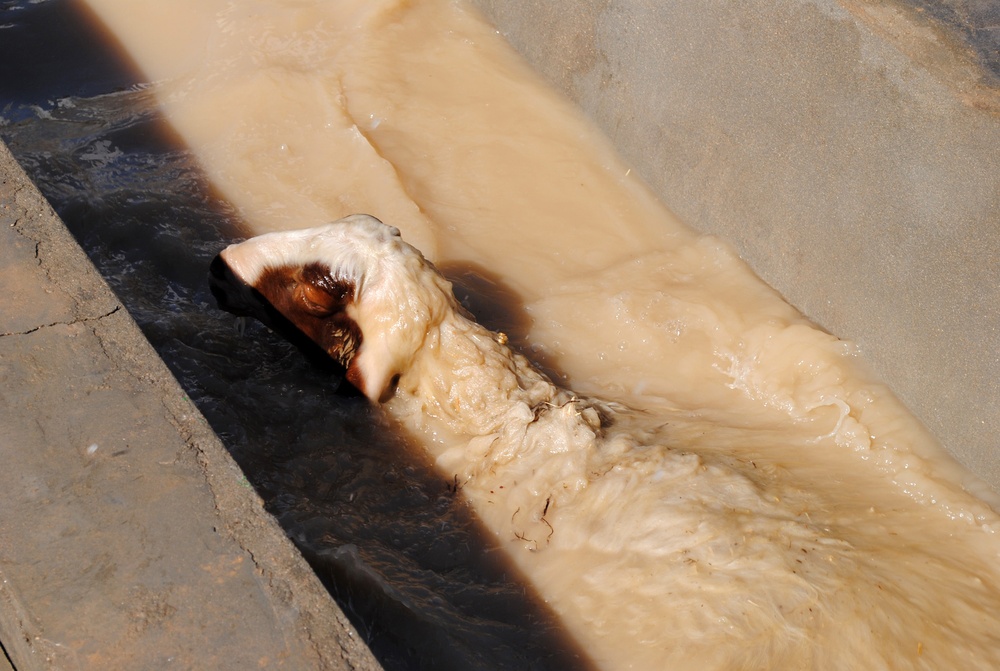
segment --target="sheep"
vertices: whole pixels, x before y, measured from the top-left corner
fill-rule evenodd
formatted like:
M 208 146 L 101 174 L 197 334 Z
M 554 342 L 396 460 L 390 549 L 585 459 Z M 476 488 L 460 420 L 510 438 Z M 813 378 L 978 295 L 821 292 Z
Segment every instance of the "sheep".
M 915 505 L 890 511 L 833 509 L 819 494 L 783 483 L 780 470 L 711 451 L 677 447 L 686 430 L 682 417 L 663 418 L 561 389 L 507 344 L 505 336 L 482 327 L 456 301 L 448 281 L 396 229 L 364 214 L 314 228 L 261 235 L 225 248 L 211 264 L 212 290 L 222 310 L 257 317 L 307 349 L 312 347 L 342 365 L 347 381 L 422 438 L 445 478 L 458 484 L 467 501 L 601 669 L 845 669 L 1000 668 L 1000 585 L 994 567 L 997 549 L 985 535 L 955 533 L 970 545 L 957 553 L 920 535 L 931 514 Z

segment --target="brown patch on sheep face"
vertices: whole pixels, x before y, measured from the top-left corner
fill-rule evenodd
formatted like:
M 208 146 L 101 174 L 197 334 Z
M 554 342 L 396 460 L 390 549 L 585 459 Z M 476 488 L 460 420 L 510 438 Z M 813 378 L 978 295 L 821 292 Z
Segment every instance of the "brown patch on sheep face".
M 355 284 L 349 280 L 334 277 L 328 266 L 320 263 L 311 263 L 304 266 L 271 268 L 263 272 L 254 287 L 270 304 L 300 331 L 346 369 L 348 380 L 357 387 L 361 381 L 357 378 L 357 370 L 352 368 L 350 364 L 362 341 L 362 334 L 355 321 L 345 313 L 346 307 L 354 302 Z
M 219 308 L 237 315 L 254 317 L 293 343 L 316 365 L 325 367 L 332 362 L 345 371 L 347 380 L 358 389 L 365 389 L 358 367 L 350 365 L 362 341 L 362 334 L 356 323 L 345 311 L 354 300 L 355 288 L 351 281 L 333 277 L 328 267 L 320 263 L 266 269 L 253 287 L 246 284 L 230 268 L 224 257 L 220 253 L 210 265 L 210 286 Z

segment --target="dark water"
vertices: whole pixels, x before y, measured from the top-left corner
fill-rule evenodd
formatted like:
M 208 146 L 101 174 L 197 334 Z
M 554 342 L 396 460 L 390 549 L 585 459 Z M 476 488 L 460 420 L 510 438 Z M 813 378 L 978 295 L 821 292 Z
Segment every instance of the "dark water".
M 157 114 L 152 92 L 69 0 L 0 0 L 0 135 L 55 208 L 227 446 L 263 499 L 388 669 L 573 669 L 587 666 L 562 638 L 549 613 L 531 595 L 470 518 L 462 501 L 377 410 L 360 397 L 342 392 L 337 376 L 310 367 L 294 349 L 255 323 L 240 337 L 231 317 L 216 310 L 207 285 L 207 265 L 221 247 L 242 235 L 241 222 L 205 182 L 195 161 Z M 455 269 L 466 280 L 469 301 L 494 302 L 497 286 L 467 269 Z

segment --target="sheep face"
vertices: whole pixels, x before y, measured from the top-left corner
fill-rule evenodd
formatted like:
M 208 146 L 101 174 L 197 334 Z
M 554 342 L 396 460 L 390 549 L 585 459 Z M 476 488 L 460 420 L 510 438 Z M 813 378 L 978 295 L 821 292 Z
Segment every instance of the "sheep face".
M 228 247 L 218 255 L 211 265 L 211 288 L 220 308 L 239 315 L 254 316 L 307 352 L 317 348 L 346 368 L 346 379 L 372 400 L 383 400 L 391 391 L 394 380 L 411 366 L 426 338 L 455 302 L 448 284 L 416 249 L 402 241 L 398 230 L 366 215 L 353 215 L 326 225 L 298 231 L 268 233 Z

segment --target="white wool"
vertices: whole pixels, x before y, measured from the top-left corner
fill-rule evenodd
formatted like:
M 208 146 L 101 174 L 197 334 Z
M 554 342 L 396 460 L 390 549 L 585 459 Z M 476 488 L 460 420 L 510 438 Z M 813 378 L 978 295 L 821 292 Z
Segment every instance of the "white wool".
M 423 440 L 446 478 L 457 482 L 471 507 L 601 667 L 638 669 L 942 669 L 1000 668 L 1000 584 L 995 551 L 974 545 L 978 536 L 955 527 L 970 551 L 960 555 L 941 553 L 919 535 L 928 518 L 941 512 L 917 507 L 867 511 L 863 505 L 833 509 L 819 494 L 785 483 L 780 464 L 742 460 L 716 451 L 672 448 L 696 428 L 682 413 L 662 418 L 574 395 L 555 386 L 496 335 L 465 316 L 438 272 L 392 230 L 367 218 L 296 234 L 264 235 L 258 247 L 235 248 L 227 258 L 244 268 L 267 263 L 253 257 L 265 253 L 303 263 L 322 260 L 359 282 L 352 313 L 363 332 L 365 371 L 379 378 L 366 392 L 375 399 L 394 376 L 400 377 L 388 410 Z M 752 379 L 733 358 L 733 378 L 753 392 L 768 381 Z M 820 397 L 813 407 L 838 404 Z

